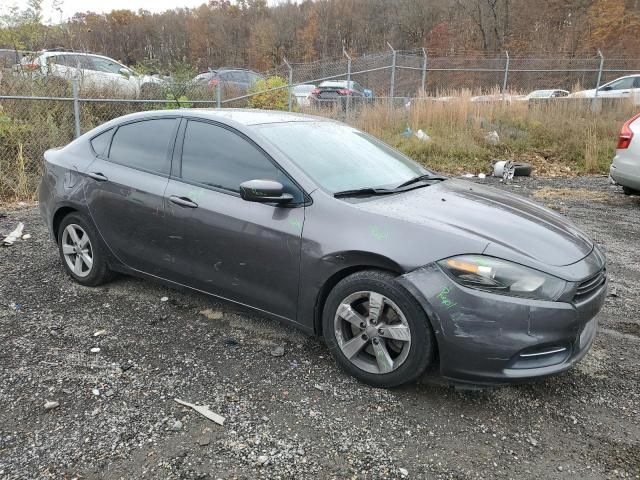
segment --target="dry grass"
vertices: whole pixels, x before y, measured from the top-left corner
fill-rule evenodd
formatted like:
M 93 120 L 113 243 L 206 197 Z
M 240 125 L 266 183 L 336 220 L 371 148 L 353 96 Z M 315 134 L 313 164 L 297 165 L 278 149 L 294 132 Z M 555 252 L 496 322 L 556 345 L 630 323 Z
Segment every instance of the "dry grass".
M 409 108 L 391 108 L 383 104 L 364 107 L 354 121 L 357 126 L 381 138 L 434 169 L 452 174 L 489 172 L 494 161 L 498 159 L 509 159 L 532 163 L 538 175 L 571 175 L 587 173 L 606 173 L 614 153 L 617 135 L 621 125 L 638 110 L 629 100 L 607 101 L 598 112 L 592 111 L 590 99 L 563 99 L 534 103 L 514 100 L 483 102 L 471 102 L 472 91 L 456 92 L 453 99 L 442 101 L 426 98 L 413 99 Z M 412 136 L 407 138 L 401 134 L 408 126 L 414 133 L 420 128 L 431 137 L 431 141 L 423 142 Z M 490 145 L 484 138 L 491 131 L 497 131 L 501 139 L 499 145 Z

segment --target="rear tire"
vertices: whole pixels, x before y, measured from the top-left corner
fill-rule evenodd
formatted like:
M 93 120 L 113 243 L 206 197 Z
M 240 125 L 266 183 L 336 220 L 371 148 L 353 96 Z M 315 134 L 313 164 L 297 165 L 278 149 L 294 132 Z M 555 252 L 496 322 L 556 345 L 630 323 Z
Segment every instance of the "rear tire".
M 64 269 L 71 278 L 81 285 L 94 287 L 106 283 L 115 277 L 114 273 L 109 269 L 107 259 L 107 250 L 92 222 L 79 213 L 71 213 L 61 220 L 58 230 L 58 247 Z
M 417 300 L 395 280 L 393 274 L 377 271 L 363 271 L 348 276 L 337 284 L 327 297 L 323 311 L 323 336 L 332 355 L 342 369 L 364 383 L 375 387 L 390 388 L 414 381 L 422 375 L 432 361 L 435 341 L 428 318 Z
M 532 165 L 528 163 L 520 162 L 514 162 L 514 176 L 530 176 L 532 172 Z

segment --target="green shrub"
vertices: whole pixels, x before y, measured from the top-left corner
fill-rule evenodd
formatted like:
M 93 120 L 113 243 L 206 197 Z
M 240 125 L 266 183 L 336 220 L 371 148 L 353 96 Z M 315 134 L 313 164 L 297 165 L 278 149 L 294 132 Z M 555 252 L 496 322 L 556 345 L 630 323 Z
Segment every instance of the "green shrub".
M 252 85 L 248 92 L 252 96 L 248 98 L 249 107 L 254 108 L 273 110 L 288 110 L 288 93 L 287 82 L 283 77 L 273 76 L 266 79 L 259 80 Z

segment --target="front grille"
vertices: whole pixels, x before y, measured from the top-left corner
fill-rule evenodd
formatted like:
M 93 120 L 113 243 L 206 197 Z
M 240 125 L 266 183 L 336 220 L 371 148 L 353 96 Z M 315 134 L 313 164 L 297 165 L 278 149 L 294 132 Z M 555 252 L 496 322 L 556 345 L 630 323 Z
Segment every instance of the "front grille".
M 604 268 L 593 276 L 579 283 L 574 296 L 574 301 L 577 301 L 586 297 L 590 295 L 594 291 L 602 286 L 606 281 L 606 269 Z

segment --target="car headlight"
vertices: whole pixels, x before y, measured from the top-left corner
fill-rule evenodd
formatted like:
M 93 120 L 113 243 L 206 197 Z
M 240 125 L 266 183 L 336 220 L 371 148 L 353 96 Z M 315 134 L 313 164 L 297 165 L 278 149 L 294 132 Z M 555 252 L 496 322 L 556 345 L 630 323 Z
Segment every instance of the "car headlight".
M 491 257 L 479 255 L 463 255 L 442 260 L 437 264 L 455 281 L 463 286 L 497 294 L 552 301 L 557 300 L 563 292 L 566 286 L 566 281 L 553 276 L 521 265 Z

